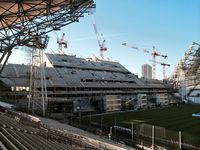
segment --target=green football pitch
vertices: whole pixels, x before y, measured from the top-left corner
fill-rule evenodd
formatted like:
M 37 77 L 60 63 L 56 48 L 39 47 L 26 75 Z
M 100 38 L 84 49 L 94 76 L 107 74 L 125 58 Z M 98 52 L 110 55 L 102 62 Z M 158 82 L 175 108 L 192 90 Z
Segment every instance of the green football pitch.
M 183 131 L 181 132 L 186 133 L 189 135 L 193 138 L 200 140 L 200 118 L 194 117 L 193 118 L 191 114 L 200 112 L 200 105 L 184 105 L 182 106 L 174 106 L 162 108 L 158 108 L 149 110 L 133 111 L 126 112 L 122 112 L 107 114 L 99 115 L 85 118 L 83 122 L 85 122 L 89 123 L 88 121 L 94 122 L 100 125 L 101 124 L 105 127 L 109 127 L 115 125 L 115 124 L 121 126 L 130 128 L 131 126 L 131 121 L 135 124 L 142 124 L 142 123 L 163 127 L 167 129 L 167 130 L 178 131 Z

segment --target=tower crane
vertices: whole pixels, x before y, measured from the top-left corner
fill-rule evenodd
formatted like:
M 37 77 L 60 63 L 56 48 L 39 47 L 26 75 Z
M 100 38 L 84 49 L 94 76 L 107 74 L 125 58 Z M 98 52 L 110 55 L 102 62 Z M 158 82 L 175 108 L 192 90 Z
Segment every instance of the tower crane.
M 146 49 L 141 49 L 135 46 L 131 46 L 126 43 L 122 43 L 123 46 L 126 46 L 131 48 L 134 49 L 145 52 L 145 53 L 149 53 L 152 57 L 153 63 L 152 62 L 153 72 L 153 79 L 156 79 L 156 57 L 158 56 L 162 57 L 166 59 L 167 57 L 167 55 L 163 55 L 155 51 L 155 46 L 153 46 L 153 51 L 150 51 Z
M 65 39 L 64 41 L 65 33 L 63 33 L 61 38 L 60 39 L 56 33 L 55 33 L 57 37 L 57 45 L 58 43 L 59 52 L 60 54 L 64 54 L 63 47 L 66 48 L 67 48 L 67 42 Z
M 158 64 L 162 65 L 163 69 L 163 80 L 166 79 L 166 68 L 164 67 L 169 66 L 171 65 L 169 64 L 168 64 L 161 62 L 152 60 L 148 60 L 154 62 Z
M 104 51 L 107 51 L 107 49 L 105 45 L 106 40 L 104 39 L 103 38 L 101 33 L 101 36 L 102 38 L 99 37 L 99 34 L 97 28 L 96 22 L 94 16 L 95 15 L 91 15 L 93 16 L 93 25 L 96 36 L 98 43 L 100 52 L 100 56 L 103 60 L 104 56 Z

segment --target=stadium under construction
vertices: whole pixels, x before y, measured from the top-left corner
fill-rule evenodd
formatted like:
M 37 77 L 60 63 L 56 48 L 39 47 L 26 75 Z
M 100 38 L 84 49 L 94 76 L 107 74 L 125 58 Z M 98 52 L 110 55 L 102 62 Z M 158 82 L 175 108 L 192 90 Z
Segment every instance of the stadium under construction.
M 141 78 L 131 72 L 123 66 L 120 62 L 103 59 L 103 52 L 107 50 L 105 46 L 105 40 L 100 42 L 95 21 L 93 24 L 98 41 L 101 59 L 97 57 L 89 58 L 81 58 L 74 55 L 66 55 L 62 50 L 62 45 L 67 47 L 67 43 L 64 39 L 64 32 L 61 39 L 57 39 L 57 44 L 61 47 L 59 53 L 45 53 L 49 39 L 47 33 L 60 30 L 63 27 L 74 22 L 78 22 L 80 17 L 90 13 L 96 6 L 93 0 L 30 0 L 25 0 L 21 1 L 0 1 L 0 88 L 0 149 L 105 149 L 111 150 L 118 149 L 130 149 L 111 140 L 112 127 L 106 130 L 110 132 L 108 138 L 102 140 L 102 137 L 98 137 L 85 132 L 69 125 L 63 124 L 47 118 L 63 120 L 75 118 L 75 122 L 83 116 L 96 116 L 106 113 L 112 114 L 117 112 L 142 110 L 157 107 L 167 106 L 171 104 L 188 103 L 200 103 L 200 70 L 199 66 L 200 48 L 200 44 L 193 42 L 186 52 L 183 59 L 181 59 L 170 78 L 166 79 L 164 68 L 163 71 L 163 80 L 159 80 L 155 79 L 155 71 L 156 56 L 167 57 L 156 52 L 154 47 L 153 52 L 123 43 L 122 45 L 148 53 L 153 57 L 153 79 Z M 30 48 L 31 60 L 31 64 L 13 64 L 7 63 L 13 49 L 19 47 L 26 47 Z M 131 136 L 131 147 L 135 144 L 133 141 L 134 129 L 132 120 L 131 129 L 127 130 Z M 151 130 L 153 149 L 155 144 L 154 125 Z M 102 115 L 99 123 L 94 126 L 95 132 L 100 125 L 102 131 Z M 178 140 L 174 142 L 179 144 L 181 150 L 181 133 Z M 160 63 L 163 67 L 170 64 L 164 64 Z M 116 117 L 115 119 L 115 128 L 116 126 Z M 163 135 L 165 137 L 165 128 Z
M 170 78 L 168 79 L 171 80 L 173 84 L 175 89 L 177 89 L 177 92 L 184 102 L 189 103 L 200 103 L 200 74 L 199 76 L 200 70 L 200 64 L 199 66 L 200 60 L 199 62 L 200 54 L 200 44 L 195 42 L 192 42 L 187 49 L 185 53 L 183 58 L 181 59 L 172 73 Z
M 48 100 L 45 103 L 45 112 L 49 115 L 56 115 L 68 113 L 87 112 L 101 112 L 118 111 L 122 110 L 123 104 L 128 104 L 134 106 L 131 108 L 138 107 L 147 107 L 147 103 L 154 102 L 159 98 L 160 105 L 168 105 L 170 93 L 172 87 L 158 80 L 139 78 L 123 67 L 119 62 L 107 61 L 96 58 L 94 60 L 90 59 L 78 58 L 75 56 L 56 54 L 44 54 L 45 72 L 45 82 Z M 30 92 L 30 76 L 31 66 L 15 64 L 9 64 L 5 66 L 0 79 L 1 81 L 1 90 L 5 92 L 1 92 L 1 99 L 9 101 L 25 111 L 28 106 L 28 100 Z M 32 79 L 35 87 L 34 96 L 30 108 L 34 108 L 34 111 L 42 112 L 43 106 L 42 108 L 41 89 L 41 67 L 37 67 L 37 68 Z

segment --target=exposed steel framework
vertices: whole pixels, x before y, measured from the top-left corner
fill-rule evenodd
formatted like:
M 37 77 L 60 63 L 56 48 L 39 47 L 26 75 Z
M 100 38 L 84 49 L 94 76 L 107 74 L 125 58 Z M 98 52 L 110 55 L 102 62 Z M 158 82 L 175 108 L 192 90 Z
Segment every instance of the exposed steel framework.
M 10 1 L 6 0 L 0 0 L 0 53 L 2 53 L 0 60 L 1 67 L 0 68 L 0 72 L 2 71 L 14 47 L 19 45 L 23 45 L 31 47 L 36 47 L 34 40 L 39 36 L 45 35 L 45 34 L 54 30 L 59 30 L 60 28 L 73 22 L 78 22 L 78 18 L 83 17 L 83 14 L 89 12 L 90 8 L 95 8 L 94 0 L 22 0 L 14 0 Z M 38 47 L 43 47 L 42 42 Z
M 199 75 L 200 71 L 199 73 L 200 65 L 200 44 L 199 44 L 195 42 L 194 41 L 186 52 L 183 60 L 183 68 L 186 72 L 186 74 L 190 76 L 191 75 Z
M 180 61 L 173 72 L 171 76 L 171 80 L 175 81 L 176 82 L 176 86 L 179 87 L 181 86 L 181 82 L 185 81 L 184 82 L 184 86 L 187 87 L 192 87 L 188 93 L 187 92 L 187 96 L 191 96 L 189 95 L 193 92 L 192 91 L 196 89 L 196 87 L 200 85 L 200 44 L 196 43 L 197 42 L 192 42 L 188 49 L 186 51 L 183 58 Z

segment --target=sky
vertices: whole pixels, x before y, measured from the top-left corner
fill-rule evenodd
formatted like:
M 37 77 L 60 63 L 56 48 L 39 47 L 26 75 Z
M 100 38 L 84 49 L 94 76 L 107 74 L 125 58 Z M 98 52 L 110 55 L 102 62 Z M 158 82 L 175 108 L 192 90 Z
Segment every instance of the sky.
M 170 67 L 166 67 L 166 74 L 168 78 L 178 62 L 183 56 L 186 50 L 191 43 L 194 42 L 200 43 L 200 0 L 95 0 L 96 4 L 96 8 L 94 16 L 99 34 L 106 40 L 106 46 L 108 50 L 104 54 L 104 58 L 109 58 L 110 60 L 119 62 L 130 71 L 135 74 L 138 74 L 141 78 L 141 65 L 146 63 L 151 64 L 153 63 L 148 60 L 152 59 L 150 54 L 123 46 L 122 43 L 125 42 L 133 46 L 134 46 L 151 51 L 154 45 L 157 52 L 168 55 L 168 59 L 164 59 L 157 57 L 156 60 L 158 61 L 167 63 L 171 65 Z M 73 23 L 67 26 L 63 27 L 61 31 L 49 33 L 50 39 L 46 52 L 51 52 L 51 48 L 54 52 L 58 52 L 57 37 L 61 37 L 64 32 L 65 34 L 65 38 L 68 42 L 68 48 L 64 50 L 66 54 L 73 54 L 77 56 L 86 58 L 92 55 L 99 56 L 99 48 L 93 25 L 93 19 L 91 15 L 85 14 L 84 18 L 79 18 L 79 22 Z M 9 60 L 10 63 L 15 62 L 17 57 L 24 56 L 23 52 L 19 53 L 18 50 L 14 50 L 13 54 Z M 162 66 L 158 64 L 156 66 L 156 76 L 158 79 L 162 79 Z M 18 62 L 23 61 L 19 57 Z

